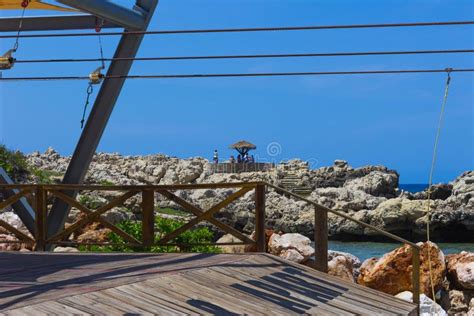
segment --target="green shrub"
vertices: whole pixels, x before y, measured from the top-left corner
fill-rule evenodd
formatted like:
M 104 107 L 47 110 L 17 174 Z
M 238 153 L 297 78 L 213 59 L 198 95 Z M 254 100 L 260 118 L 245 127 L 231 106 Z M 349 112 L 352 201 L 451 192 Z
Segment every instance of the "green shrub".
M 118 235 L 112 232 L 109 236 L 109 242 L 120 245 L 102 246 L 80 247 L 79 250 L 84 251 L 123 252 L 154 252 L 158 253 L 169 252 L 190 252 L 213 253 L 220 253 L 220 248 L 216 246 L 191 246 L 187 247 L 169 246 L 154 246 L 149 248 L 139 247 L 130 247 L 126 245 L 126 241 Z M 186 231 L 178 236 L 174 242 L 180 244 L 205 243 L 211 243 L 213 239 L 214 235 L 208 228 L 204 227 Z M 177 229 L 185 223 L 177 220 L 157 217 L 155 219 L 155 243 L 159 242 L 163 236 Z M 124 231 L 138 240 L 142 240 L 142 223 L 127 220 L 120 223 L 117 226 Z
M 10 150 L 4 145 L 0 144 L 0 165 L 12 178 L 16 178 L 18 176 L 22 174 L 26 174 L 28 171 L 28 165 L 25 156 L 19 151 L 14 151 Z
M 81 204 L 91 209 L 97 209 L 102 206 L 106 204 L 105 203 L 93 197 L 86 195 L 80 195 L 78 200 L 80 204 Z
M 53 178 L 54 177 L 61 177 L 64 175 L 61 173 L 56 171 L 46 170 L 35 168 L 29 168 L 29 171 L 37 178 L 37 182 L 43 184 L 52 184 L 56 183 Z
M 100 185 L 105 186 L 114 186 L 115 184 L 114 182 L 107 180 L 101 180 L 100 183 Z

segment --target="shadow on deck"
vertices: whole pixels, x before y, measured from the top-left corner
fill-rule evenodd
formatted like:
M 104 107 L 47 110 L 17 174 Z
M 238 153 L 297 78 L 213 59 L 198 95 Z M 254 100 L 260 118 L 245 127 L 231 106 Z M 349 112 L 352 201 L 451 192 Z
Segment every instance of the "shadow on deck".
M 135 314 L 141 315 L 154 314 L 203 314 L 207 313 L 224 315 L 251 314 L 314 314 L 323 315 L 384 314 L 410 315 L 416 313 L 416 305 L 402 301 L 386 294 L 332 277 L 304 266 L 294 264 L 268 254 L 155 254 L 23 253 L 0 253 L 0 307 L 3 315 L 34 313 L 36 315 L 59 314 L 103 314 L 112 315 Z

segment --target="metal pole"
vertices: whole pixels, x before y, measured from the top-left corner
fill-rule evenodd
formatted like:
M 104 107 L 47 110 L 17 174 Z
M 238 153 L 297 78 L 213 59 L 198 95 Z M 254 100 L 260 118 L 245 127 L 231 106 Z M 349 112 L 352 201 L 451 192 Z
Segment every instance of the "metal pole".
M 31 234 L 34 234 L 35 230 L 35 212 L 28 202 L 26 198 L 23 197 L 18 201 L 12 204 L 12 208 L 19 217 L 26 227 Z M 14 184 L 13 180 L 11 179 L 2 167 L 0 167 L 0 184 Z M 11 190 L 3 190 L 2 192 L 6 198 L 7 198 L 16 194 L 20 191 L 12 188 Z
M 103 83 L 88 119 L 75 150 L 63 180 L 63 184 L 77 184 L 82 182 L 84 178 L 103 133 L 126 79 L 119 79 L 107 80 Z M 52 236 L 58 233 L 64 226 L 70 207 L 68 204 L 56 198 L 48 218 L 48 236 Z M 121 39 L 115 53 L 114 58 L 126 58 L 135 57 L 142 41 L 144 35 L 134 35 L 124 34 Z M 123 62 L 112 62 L 107 72 L 107 76 L 123 76 L 128 74 L 133 62 L 134 61 L 127 61 Z M 147 9 L 148 13 L 145 26 L 142 30 L 146 30 L 150 20 L 158 3 L 158 0 L 138 0 L 142 7 Z M 76 195 L 76 192 L 66 192 L 72 197 Z
M 63 16 L 46 16 L 24 17 L 25 18 L 16 17 L 0 18 L 0 32 L 17 32 L 20 21 L 22 21 L 22 31 L 34 31 L 57 30 L 63 30 L 84 29 L 93 30 L 97 25 L 97 17 L 90 15 L 67 15 Z M 108 21 L 104 21 L 100 28 L 121 28 L 122 26 Z
M 66 5 L 81 10 L 79 11 L 87 12 L 129 29 L 143 31 L 146 27 L 148 23 L 146 16 L 137 10 L 132 10 L 119 5 L 111 1 L 105 0 L 56 0 L 59 2 Z M 142 8 L 149 12 L 150 14 L 149 8 Z

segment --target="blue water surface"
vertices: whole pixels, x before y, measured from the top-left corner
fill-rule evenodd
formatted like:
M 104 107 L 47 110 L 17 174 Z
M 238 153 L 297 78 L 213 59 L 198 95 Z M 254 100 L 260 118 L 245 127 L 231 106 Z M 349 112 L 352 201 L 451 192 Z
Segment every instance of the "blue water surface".
M 381 257 L 386 253 L 391 251 L 401 246 L 401 244 L 391 243 L 369 242 L 351 242 L 333 241 L 329 241 L 329 249 L 332 250 L 346 252 L 350 253 L 358 257 L 362 261 L 369 258 L 374 257 Z M 445 255 L 448 254 L 460 253 L 462 251 L 474 252 L 474 243 L 437 243 Z
M 413 193 L 424 191 L 427 187 L 428 189 L 428 184 L 399 184 L 399 188 L 405 191 L 407 191 Z

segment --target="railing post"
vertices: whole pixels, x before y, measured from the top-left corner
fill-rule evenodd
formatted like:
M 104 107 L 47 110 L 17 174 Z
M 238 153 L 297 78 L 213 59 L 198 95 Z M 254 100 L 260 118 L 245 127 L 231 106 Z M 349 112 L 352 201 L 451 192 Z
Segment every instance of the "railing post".
M 153 245 L 154 241 L 154 190 L 143 190 L 142 193 L 142 225 L 143 247 L 149 247 Z
M 265 224 L 265 192 L 266 186 L 263 184 L 258 184 L 255 188 L 255 194 L 256 212 L 255 221 L 256 243 L 258 252 L 266 252 L 266 247 Z
M 420 311 L 420 253 L 418 248 L 412 246 L 412 285 L 413 301 L 417 306 L 417 315 L 419 315 Z
M 315 269 L 322 272 L 327 273 L 328 271 L 328 215 L 327 211 L 320 209 L 315 208 L 315 219 L 314 231 L 315 253 Z
M 46 246 L 46 241 L 45 243 L 46 235 L 45 236 L 46 228 L 46 217 L 47 215 L 46 192 L 42 186 L 38 185 L 35 192 L 35 212 L 36 210 L 35 219 L 35 238 L 36 240 L 35 251 L 44 251 Z

